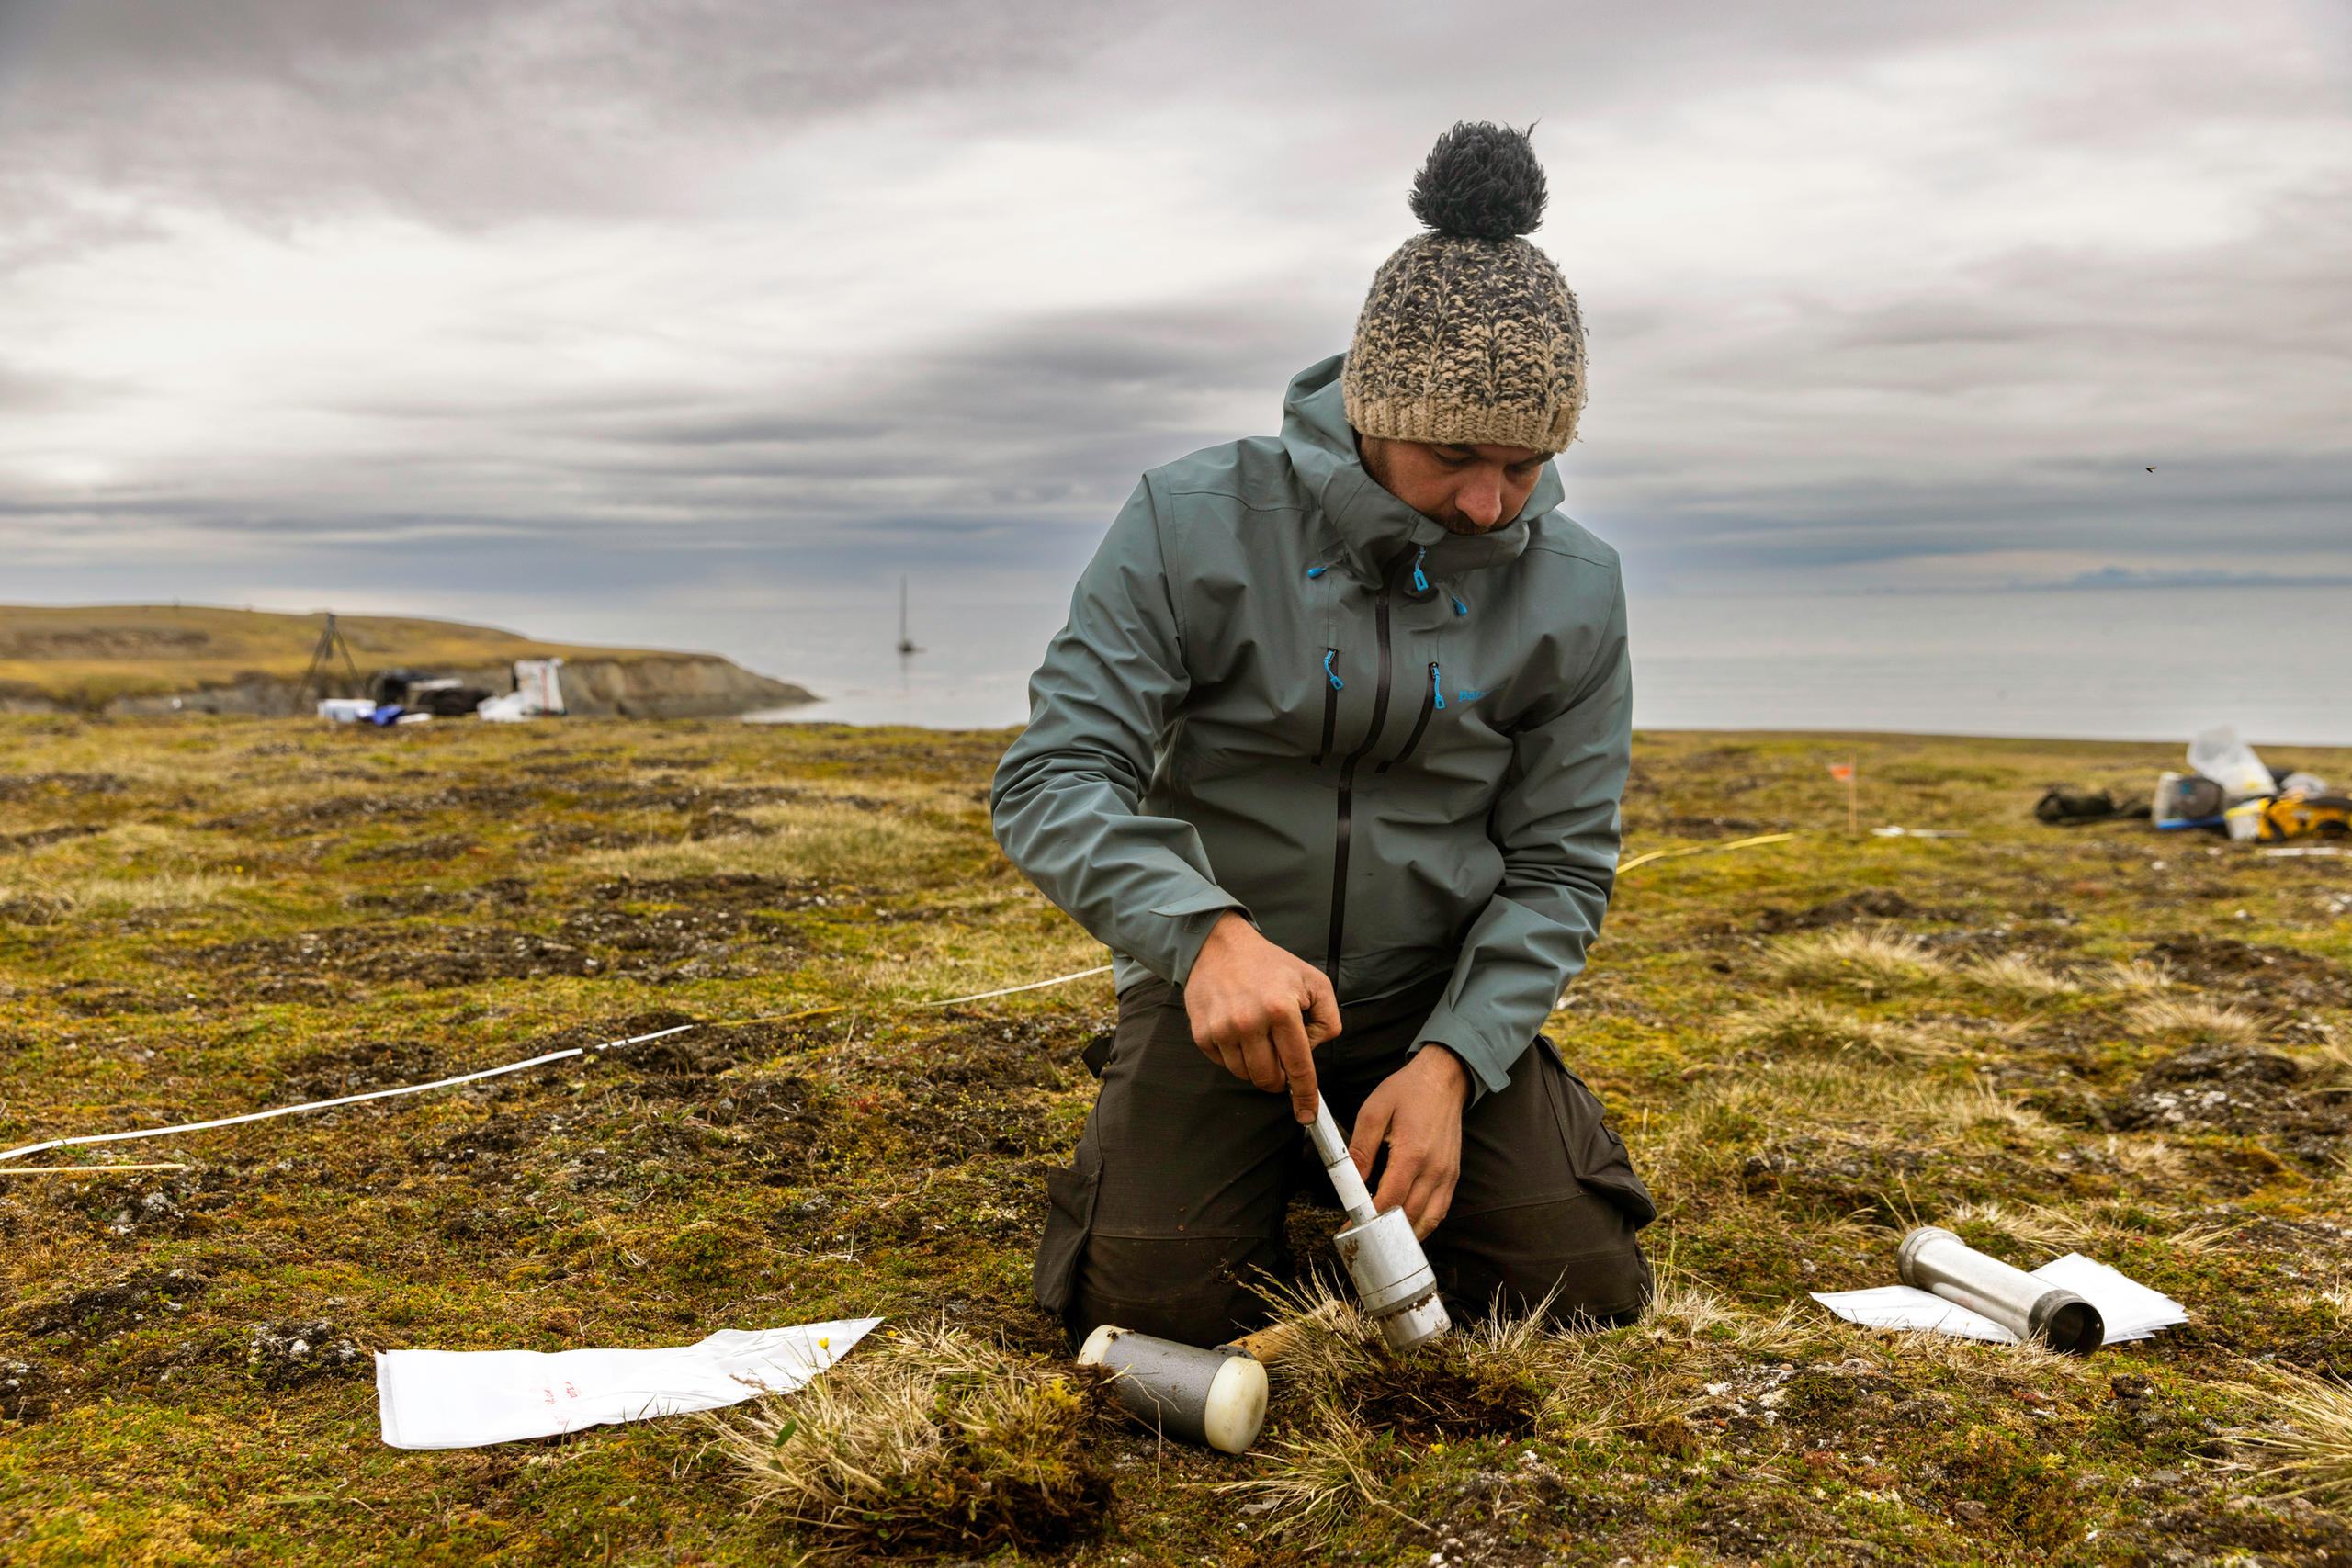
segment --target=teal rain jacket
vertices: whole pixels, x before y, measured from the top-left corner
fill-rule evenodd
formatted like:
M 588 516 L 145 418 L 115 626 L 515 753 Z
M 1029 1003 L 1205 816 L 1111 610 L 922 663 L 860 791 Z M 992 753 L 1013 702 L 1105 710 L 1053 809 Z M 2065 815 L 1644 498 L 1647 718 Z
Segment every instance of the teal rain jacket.
M 1484 536 L 1453 535 L 1383 490 L 1359 462 L 1334 356 L 1302 372 L 1289 388 L 1282 438 L 1251 438 L 1207 449 L 1145 475 L 1078 583 L 1069 615 L 1031 682 L 1032 721 L 999 763 L 991 795 L 995 831 L 1007 854 L 1058 906 L 1114 950 L 1121 989 L 1149 973 L 1181 983 L 1222 911 L 1242 910 L 1268 939 L 1327 970 L 1343 1003 L 1376 999 L 1442 973 L 1451 980 L 1418 1039 L 1453 1048 L 1488 1091 L 1504 1086 L 1598 933 L 1613 883 L 1630 743 L 1630 680 L 1620 562 L 1614 550 L 1555 510 L 1563 487 L 1549 465 L 1519 517 Z

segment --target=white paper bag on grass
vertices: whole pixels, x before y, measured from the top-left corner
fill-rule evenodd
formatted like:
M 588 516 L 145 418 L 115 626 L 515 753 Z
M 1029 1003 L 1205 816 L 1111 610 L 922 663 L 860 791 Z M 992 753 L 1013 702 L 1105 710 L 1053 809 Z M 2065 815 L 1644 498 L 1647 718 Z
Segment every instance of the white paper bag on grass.
M 791 1393 L 833 1364 L 882 1320 L 874 1317 L 753 1331 L 722 1330 L 694 1345 L 650 1349 L 582 1349 L 560 1352 L 398 1350 L 378 1353 L 376 1359 L 382 1440 L 389 1446 L 414 1450 L 456 1449 L 559 1435 L 594 1426 L 723 1407 L 763 1393 Z
M 2069 1254 L 2030 1272 L 2033 1278 L 2079 1294 L 2098 1308 L 2105 1327 L 2103 1345 L 2150 1337 L 2159 1330 L 2188 1321 L 2185 1310 L 2170 1298 L 2080 1254 Z M 1813 1294 L 1813 1298 L 1844 1319 L 1872 1327 L 1930 1331 L 2003 1343 L 2018 1343 L 2018 1337 L 2007 1328 L 1974 1312 L 1924 1291 L 1901 1285 L 1852 1292 Z

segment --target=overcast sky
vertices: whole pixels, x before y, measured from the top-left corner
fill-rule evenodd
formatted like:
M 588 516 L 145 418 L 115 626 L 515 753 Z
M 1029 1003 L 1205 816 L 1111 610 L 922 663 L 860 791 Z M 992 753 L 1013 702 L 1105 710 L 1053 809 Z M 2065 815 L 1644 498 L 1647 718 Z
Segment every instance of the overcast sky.
M 1542 243 L 1579 293 L 1591 333 L 1592 405 L 1563 468 L 1572 513 L 1624 548 L 1645 592 L 2057 583 L 2086 573 L 2352 576 L 2352 12 L 2336 0 L 1901 3 L 1159 5 L 873 0 L 0 0 L 0 599 L 174 597 L 434 607 L 434 594 L 519 573 L 586 594 L 861 596 L 909 571 L 971 592 L 1056 598 L 1141 469 L 1211 442 L 1274 429 L 1287 376 L 1342 346 L 1374 267 L 1413 230 L 1403 192 L 1432 138 L 1458 117 L 1534 121 L 1554 196 Z

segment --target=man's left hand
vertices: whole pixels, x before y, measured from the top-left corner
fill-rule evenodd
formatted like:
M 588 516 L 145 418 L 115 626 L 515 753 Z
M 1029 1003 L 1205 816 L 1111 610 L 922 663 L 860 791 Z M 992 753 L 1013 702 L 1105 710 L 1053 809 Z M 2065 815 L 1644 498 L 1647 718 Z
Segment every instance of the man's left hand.
M 1388 1147 L 1388 1160 L 1374 1205 L 1378 1212 L 1403 1205 L 1418 1236 L 1425 1239 L 1447 1213 L 1460 1171 L 1462 1112 L 1471 1087 L 1468 1069 L 1448 1048 L 1432 1043 L 1419 1049 L 1406 1066 L 1382 1082 L 1366 1100 L 1354 1122 L 1349 1151 L 1360 1173 L 1368 1179 L 1382 1145 Z

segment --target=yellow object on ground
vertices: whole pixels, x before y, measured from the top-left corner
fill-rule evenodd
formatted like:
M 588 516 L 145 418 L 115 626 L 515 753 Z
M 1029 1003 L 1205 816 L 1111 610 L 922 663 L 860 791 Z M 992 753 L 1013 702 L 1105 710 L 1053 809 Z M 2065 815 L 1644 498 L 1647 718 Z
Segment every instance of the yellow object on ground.
M 2260 807 L 2259 839 L 2267 842 L 2306 837 L 2344 837 L 2352 834 L 2352 798 L 2341 795 L 2303 796 L 2290 795 L 2270 799 Z

